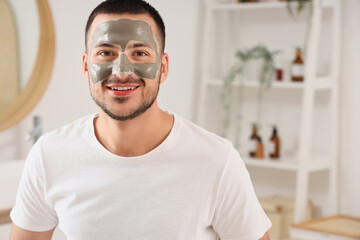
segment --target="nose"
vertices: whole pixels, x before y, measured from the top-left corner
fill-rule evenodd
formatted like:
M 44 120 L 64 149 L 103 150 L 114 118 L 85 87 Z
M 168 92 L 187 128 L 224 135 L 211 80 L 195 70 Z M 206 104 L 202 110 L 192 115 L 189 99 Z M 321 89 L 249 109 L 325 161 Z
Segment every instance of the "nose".
M 121 54 L 117 60 L 114 63 L 112 72 L 115 73 L 119 74 L 120 76 L 124 76 L 127 74 L 133 73 L 134 71 L 133 65 L 131 63 L 128 59 L 126 55 L 123 53 L 121 53 Z

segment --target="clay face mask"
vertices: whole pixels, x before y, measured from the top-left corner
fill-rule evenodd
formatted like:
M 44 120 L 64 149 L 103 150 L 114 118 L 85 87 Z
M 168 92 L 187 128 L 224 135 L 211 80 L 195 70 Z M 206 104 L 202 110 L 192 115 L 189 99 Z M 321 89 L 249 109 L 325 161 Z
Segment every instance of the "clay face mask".
M 90 44 L 88 67 L 90 79 L 94 84 L 100 83 L 114 73 L 118 73 L 121 76 L 132 73 L 140 77 L 150 79 L 155 79 L 160 63 L 160 58 L 156 42 L 154 38 L 151 26 L 148 22 L 142 20 L 128 19 L 117 19 L 115 20 L 109 20 L 102 23 L 97 26 L 93 33 Z M 148 49 L 150 53 L 150 56 L 145 56 L 141 49 Z

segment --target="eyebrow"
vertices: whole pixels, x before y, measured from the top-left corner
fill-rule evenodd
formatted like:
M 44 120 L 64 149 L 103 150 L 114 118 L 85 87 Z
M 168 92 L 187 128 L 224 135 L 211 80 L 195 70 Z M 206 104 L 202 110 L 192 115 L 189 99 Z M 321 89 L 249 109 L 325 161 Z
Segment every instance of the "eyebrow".
M 108 47 L 112 48 L 117 47 L 113 44 L 109 43 L 99 43 L 95 45 L 94 48 L 104 47 Z
M 145 47 L 154 48 L 152 46 L 146 43 L 134 43 L 129 45 L 131 46 L 129 47 L 134 48 Z

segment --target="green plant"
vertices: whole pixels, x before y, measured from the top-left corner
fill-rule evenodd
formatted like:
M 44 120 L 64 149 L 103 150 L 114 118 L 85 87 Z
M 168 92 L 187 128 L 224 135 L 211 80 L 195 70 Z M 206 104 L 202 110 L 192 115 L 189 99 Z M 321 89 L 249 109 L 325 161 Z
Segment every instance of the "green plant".
M 234 83 L 235 78 L 239 75 L 240 84 L 238 92 L 239 96 L 238 96 L 236 124 L 236 132 L 235 145 L 238 146 L 239 144 L 239 133 L 241 132 L 242 110 L 242 95 L 243 88 L 244 72 L 250 60 L 259 59 L 263 59 L 264 62 L 260 71 L 259 79 L 257 79 L 259 83 L 257 98 L 257 120 L 260 124 L 262 109 L 262 104 L 263 98 L 265 91 L 271 87 L 271 83 L 274 77 L 276 69 L 274 63 L 274 55 L 278 53 L 278 51 L 272 52 L 264 45 L 259 44 L 252 48 L 247 50 L 240 50 L 236 52 L 236 56 L 238 60 L 232 67 L 224 79 L 221 95 L 221 101 L 223 105 L 224 116 L 222 121 L 223 127 L 223 131 L 222 135 L 226 138 L 230 123 L 231 103 L 232 91 Z
M 309 10 L 307 20 L 307 24 L 304 41 L 303 44 L 303 48 L 304 56 L 306 55 L 307 51 L 307 43 L 310 37 L 310 33 L 312 25 L 312 21 L 314 5 L 314 1 L 312 0 L 287 0 L 286 8 L 290 16 L 293 20 L 296 20 L 295 13 L 295 9 L 294 11 L 292 2 L 293 3 L 297 2 L 296 11 L 297 15 L 299 15 L 307 8 L 305 7 L 309 7 Z
M 308 3 L 309 5 L 312 10 L 313 4 L 312 0 L 288 0 L 287 3 L 286 7 L 289 14 L 293 19 L 295 19 L 295 15 L 294 10 L 292 4 L 293 2 L 297 2 L 296 11 L 299 16 L 301 13 L 305 8 Z

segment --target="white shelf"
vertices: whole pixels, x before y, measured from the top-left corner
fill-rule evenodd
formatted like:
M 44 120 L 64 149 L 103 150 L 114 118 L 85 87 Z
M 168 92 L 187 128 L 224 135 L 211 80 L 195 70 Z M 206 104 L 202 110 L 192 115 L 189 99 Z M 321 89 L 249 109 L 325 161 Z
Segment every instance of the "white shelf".
M 271 87 L 272 88 L 276 88 L 295 89 L 301 89 L 304 87 L 304 83 L 302 82 L 298 82 L 280 81 L 273 81 Z M 245 87 L 254 88 L 258 88 L 259 86 L 259 82 L 255 80 L 246 80 L 242 82 L 242 85 Z M 219 78 L 220 79 L 213 79 L 208 82 L 209 85 L 211 86 L 215 86 L 219 87 L 223 86 L 223 80 Z M 240 80 L 235 80 L 233 84 L 233 86 L 238 87 L 240 86 Z
M 273 81 L 271 87 L 271 88 L 288 89 L 303 89 L 304 85 L 304 83 L 302 82 L 298 82 L 278 81 Z M 245 87 L 252 88 L 257 88 L 260 86 L 259 85 L 258 81 L 254 80 L 246 80 L 241 84 Z M 208 82 L 209 86 L 222 87 L 223 85 L 223 80 L 221 79 L 213 79 Z M 238 87 L 240 86 L 240 82 L 239 80 L 235 80 L 233 84 L 233 86 Z
M 259 2 L 251 3 L 253 2 L 241 3 L 215 3 L 211 5 L 211 9 L 214 11 L 226 11 L 231 10 L 235 11 L 248 10 L 257 10 L 278 9 L 286 9 L 287 2 L 282 2 L 274 1 L 272 2 Z M 330 8 L 334 7 L 334 0 L 323 0 L 323 7 L 326 8 Z M 340 0 L 335 0 L 338 1 Z M 295 3 L 290 3 L 293 4 Z
M 275 81 L 275 79 L 272 83 L 271 88 L 278 89 L 303 89 L 305 85 L 305 82 L 301 82 L 279 81 Z M 332 89 L 332 82 L 329 77 L 319 77 L 315 79 L 314 84 L 314 89 L 317 90 L 328 90 Z M 244 87 L 251 88 L 257 88 L 260 86 L 259 85 L 258 81 L 254 80 L 246 80 L 242 83 Z M 208 82 L 208 86 L 221 87 L 223 86 L 223 80 L 219 78 L 220 79 L 213 79 Z M 233 84 L 234 87 L 238 87 L 240 86 L 240 82 L 239 80 L 235 80 Z
M 275 169 L 286 170 L 295 171 L 298 169 L 295 161 L 291 160 L 292 161 L 287 161 L 283 159 L 258 159 L 244 158 L 243 160 L 247 166 L 256 167 L 266 168 Z
M 256 3 L 216 3 L 212 5 L 212 9 L 215 10 L 254 10 L 269 9 L 286 8 L 286 3 L 284 2 L 260 2 Z
M 270 98 L 281 91 L 294 92 L 301 102 L 293 105 L 300 111 L 298 126 L 293 130 L 298 131 L 297 141 L 298 149 L 293 151 L 294 156 L 288 157 L 283 155 L 279 160 L 267 159 L 261 160 L 249 158 L 247 153 L 241 154 L 247 167 L 255 171 L 276 170 L 294 172 L 296 177 L 295 198 L 295 223 L 303 220 L 307 201 L 309 196 L 309 173 L 329 170 L 329 199 L 333 199 L 328 204 L 335 214 L 338 210 L 337 198 L 338 194 L 337 158 L 338 134 L 338 87 L 340 50 L 339 45 L 341 33 L 341 0 L 313 0 L 314 6 L 312 10 L 311 26 L 307 46 L 308 53 L 305 60 L 307 66 L 305 70 L 305 82 L 279 81 L 273 81 L 269 91 L 276 91 L 268 96 Z M 197 101 L 197 121 L 200 125 L 213 124 L 218 124 L 217 121 L 209 121 L 209 115 L 205 114 L 210 111 L 213 116 L 220 120 L 214 105 L 210 106 L 207 100 L 211 91 L 221 89 L 224 83 L 222 72 L 224 67 L 222 63 L 226 63 L 230 50 L 238 48 L 238 41 L 233 37 L 240 33 L 237 29 L 243 27 L 256 27 L 255 24 L 251 25 L 246 21 L 237 21 L 239 16 L 265 13 L 266 18 L 258 18 L 264 21 L 270 21 L 272 16 L 280 14 L 284 21 L 291 21 L 287 15 L 287 2 L 281 2 L 276 0 L 262 1 L 255 3 L 236 3 L 236 0 L 226 3 L 215 0 L 203 0 L 206 7 L 202 8 L 204 19 L 204 32 L 200 34 L 203 41 L 201 48 L 202 61 L 198 64 L 201 72 L 199 79 L 200 91 L 199 101 Z M 318 116 L 315 112 L 320 107 L 315 102 L 318 92 L 323 90 L 328 91 L 329 113 L 327 117 L 330 127 L 324 126 L 328 131 L 329 144 L 324 154 L 316 154 L 311 150 L 315 146 L 313 142 L 313 128 Z M 320 39 L 323 29 L 326 34 L 326 26 L 322 28 L 324 19 L 331 25 L 331 31 L 328 35 L 331 40 L 331 47 L 329 47 L 331 63 L 331 71 L 323 76 L 319 76 L 318 60 Z M 241 87 L 251 90 L 255 90 L 260 87 L 258 79 L 248 79 L 237 76 L 232 85 L 235 89 Z M 281 123 L 284 116 L 283 112 L 290 109 L 279 104 L 279 114 L 276 115 Z M 213 58 L 210 53 L 216 47 L 219 51 L 219 58 Z M 224 28 L 221 38 L 213 37 L 220 28 Z M 323 17 L 323 10 L 330 11 L 329 19 Z M 251 108 L 254 101 L 249 101 L 247 106 Z M 215 64 L 219 65 L 219 69 L 211 69 Z M 278 24 L 278 20 L 267 25 Z M 291 5 L 296 6 L 295 0 Z M 229 46 L 225 46 L 228 40 Z M 305 22 L 305 18 L 300 20 Z M 244 104 L 248 103 L 244 100 Z
M 242 157 L 246 165 L 252 167 L 256 167 L 282 170 L 295 171 L 299 170 L 299 167 L 297 163 L 296 158 L 288 158 L 272 159 L 268 158 L 262 159 L 258 159 L 246 157 Z M 330 166 L 329 161 L 327 161 L 327 157 L 324 155 L 314 154 L 311 158 L 309 169 L 310 172 L 316 172 L 320 171 L 329 170 Z

